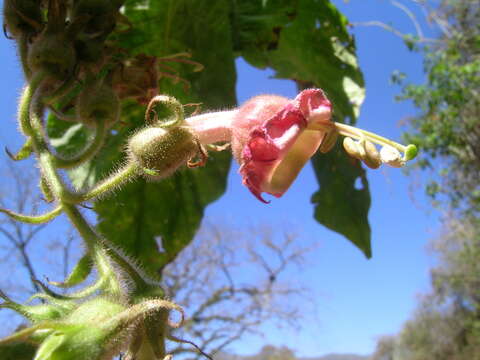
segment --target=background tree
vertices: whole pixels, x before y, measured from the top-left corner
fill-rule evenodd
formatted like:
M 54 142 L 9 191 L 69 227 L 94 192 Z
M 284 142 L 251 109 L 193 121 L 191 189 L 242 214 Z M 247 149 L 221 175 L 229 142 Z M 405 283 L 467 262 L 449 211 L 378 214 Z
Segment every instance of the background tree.
M 439 200 L 443 199 L 457 211 L 471 211 L 478 212 L 480 204 L 480 149 L 478 145 L 480 141 L 480 75 L 480 5 L 478 1 L 460 0 L 443 0 L 435 7 L 435 2 L 419 1 L 428 12 L 428 18 L 433 25 L 438 36 L 428 42 L 419 37 L 407 37 L 406 42 L 415 50 L 424 54 L 424 66 L 427 77 L 426 83 L 421 85 L 409 84 L 404 87 L 400 99 L 411 99 L 421 113 L 410 119 L 411 131 L 404 136 L 409 140 L 417 144 L 422 150 L 420 160 L 416 162 L 416 166 L 430 170 L 434 175 L 427 187 L 428 193 Z
M 205 352 L 215 355 L 246 334 L 263 335 L 256 330 L 262 324 L 268 322 L 283 326 L 292 326 L 300 328 L 302 319 L 314 310 L 313 302 L 308 301 L 308 292 L 296 279 L 295 272 L 292 268 L 305 265 L 305 256 L 312 248 L 297 243 L 298 235 L 291 230 L 275 231 L 268 225 L 258 225 L 249 227 L 248 231 L 217 225 L 210 223 L 202 227 L 193 244 L 183 251 L 176 260 L 167 266 L 163 273 L 164 286 L 172 298 L 186 306 L 188 317 L 179 333 L 180 337 L 194 341 Z M 188 352 L 198 356 L 193 348 L 181 345 L 172 350 L 173 354 Z
M 439 263 L 431 270 L 432 291 L 424 296 L 412 318 L 407 322 L 399 335 L 389 340 L 387 345 L 380 339 L 375 356 L 385 356 L 394 360 L 429 359 L 451 360 L 479 358 L 480 354 L 479 340 L 480 334 L 480 274 L 479 270 L 480 256 L 479 208 L 480 197 L 480 98 L 478 93 L 480 86 L 480 5 L 478 1 L 459 0 L 455 1 L 444 0 L 439 2 L 414 1 L 423 7 L 434 27 L 435 38 L 426 38 L 418 27 L 416 36 L 393 32 L 403 37 L 410 48 L 424 54 L 424 66 L 427 77 L 426 83 L 420 85 L 406 84 L 405 74 L 394 74 L 394 80 L 404 85 L 402 94 L 399 99 L 411 99 L 421 112 L 409 121 L 410 131 L 404 136 L 422 149 L 420 160 L 414 165 L 424 170 L 430 170 L 431 175 L 427 190 L 437 205 L 442 203 L 443 234 L 430 244 Z
M 270 321 L 282 326 L 300 327 L 301 320 L 307 311 L 313 311 L 313 303 L 308 303 L 308 291 L 295 281 L 294 268 L 305 265 L 305 255 L 313 248 L 299 245 L 298 236 L 293 230 L 293 226 L 281 226 L 286 231 L 274 230 L 268 225 L 251 225 L 247 230 L 225 225 L 216 225 L 211 221 L 203 226 L 190 246 L 185 249 L 163 270 L 163 286 L 169 296 L 187 307 L 188 318 L 178 336 L 194 342 L 205 352 L 214 355 L 224 349 L 247 333 L 260 335 L 257 330 L 258 325 Z M 1 278 L 0 289 L 15 299 L 26 299 L 39 290 L 38 280 L 66 277 L 70 271 L 74 260 L 78 260 L 79 246 L 73 234 L 61 239 L 42 238 L 41 232 L 48 224 L 34 227 L 14 221 L 3 215 L 0 230 L 2 242 L 1 257 L 1 270 L 11 276 Z M 1 204 L 20 212 L 37 213 L 45 204 L 37 187 L 35 174 L 28 170 L 9 166 L 4 170 L 5 176 L 11 180 L 2 195 Z M 22 323 L 22 319 L 12 314 L 4 315 L 6 325 L 2 329 L 2 335 L 6 335 Z M 184 344 L 171 349 L 172 354 L 186 354 L 190 357 L 201 357 L 192 345 Z M 40 244 L 49 248 L 49 252 L 34 252 Z

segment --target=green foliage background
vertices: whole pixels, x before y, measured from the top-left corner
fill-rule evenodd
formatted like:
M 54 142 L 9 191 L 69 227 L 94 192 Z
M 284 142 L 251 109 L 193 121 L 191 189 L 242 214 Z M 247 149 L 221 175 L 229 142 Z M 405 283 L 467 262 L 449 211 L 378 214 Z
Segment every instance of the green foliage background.
M 236 103 L 235 87 L 236 83 L 235 59 L 241 55 L 251 64 L 259 68 L 272 67 L 277 77 L 297 81 L 300 87 L 307 85 L 323 88 L 333 102 L 336 120 L 353 124 L 357 118 L 364 95 L 364 81 L 356 59 L 354 40 L 347 30 L 348 20 L 328 1 L 300 0 L 248 0 L 244 1 L 224 0 L 209 2 L 198 0 L 179 0 L 151 1 L 127 0 L 123 11 L 133 26 L 129 31 L 116 31 L 110 36 L 132 55 L 145 54 L 162 58 L 173 54 L 187 52 L 193 60 L 203 65 L 204 71 L 196 72 L 191 64 L 176 62 L 163 63 L 175 70 L 176 75 L 189 83 L 188 89 L 166 76 L 160 77 L 159 84 L 160 92 L 174 96 L 183 103 L 202 103 L 202 110 L 234 107 Z M 95 202 L 95 209 L 98 214 L 98 228 L 107 238 L 141 261 L 149 272 L 157 272 L 170 262 L 192 239 L 200 224 L 206 206 L 224 194 L 231 158 L 227 153 L 212 154 L 205 168 L 178 172 L 170 178 L 159 183 L 150 183 L 142 180 L 126 185 L 113 197 Z M 370 229 L 367 217 L 370 204 L 370 195 L 365 174 L 358 161 L 353 161 L 337 149 L 333 154 L 316 156 L 312 159 L 320 189 L 311 197 L 315 208 L 315 217 L 320 223 L 345 236 L 370 257 Z M 112 133 L 102 154 L 88 164 L 69 173 L 75 185 L 81 188 L 94 183 L 121 163 L 127 137 L 143 126 L 143 108 L 130 102 L 123 105 L 122 126 Z M 50 118 L 50 135 L 59 144 L 66 143 L 61 139 L 69 135 L 69 146 L 85 141 L 86 135 L 79 129 L 72 138 L 71 129 L 57 119 Z M 353 185 L 358 177 L 362 178 L 363 188 L 357 191 Z M 161 238 L 165 252 L 159 252 L 157 241 Z M 330 216 L 334 207 L 335 217 Z

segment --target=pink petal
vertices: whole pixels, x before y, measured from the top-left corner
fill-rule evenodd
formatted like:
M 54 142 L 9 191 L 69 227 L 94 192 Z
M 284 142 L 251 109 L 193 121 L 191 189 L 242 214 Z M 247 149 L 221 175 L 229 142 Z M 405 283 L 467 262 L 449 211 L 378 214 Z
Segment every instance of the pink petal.
M 232 147 L 235 157 L 241 165 L 239 172 L 242 176 L 244 185 L 262 202 L 266 202 L 261 195 L 264 191 L 279 198 L 286 191 L 307 160 L 315 153 L 323 138 L 324 133 L 319 130 L 314 132 L 310 131 L 302 138 L 303 144 L 295 144 L 306 128 L 312 123 L 324 126 L 329 124 L 331 113 L 331 104 L 320 89 L 310 89 L 302 92 L 292 101 L 276 96 L 267 95 L 254 98 L 241 107 L 232 123 Z M 294 158 L 286 160 L 286 156 L 294 147 L 296 152 Z

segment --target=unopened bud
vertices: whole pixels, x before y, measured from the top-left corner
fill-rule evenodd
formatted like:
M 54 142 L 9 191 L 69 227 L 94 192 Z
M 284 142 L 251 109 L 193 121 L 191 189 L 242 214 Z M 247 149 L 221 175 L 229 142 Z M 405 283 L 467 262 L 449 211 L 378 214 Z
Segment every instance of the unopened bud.
M 404 165 L 404 161 L 399 151 L 395 148 L 391 146 L 387 145 L 384 145 L 380 151 L 380 158 L 382 162 L 393 167 L 401 167 Z
M 357 159 L 362 160 L 362 155 L 361 150 L 358 143 L 351 138 L 347 137 L 345 137 L 343 142 L 343 146 L 348 155 L 352 157 Z
M 374 144 L 367 140 L 363 142 L 363 146 L 365 153 L 365 155 L 362 160 L 369 168 L 376 169 L 382 164 L 379 153 Z
M 405 161 L 409 161 L 413 159 L 417 156 L 418 150 L 416 146 L 412 144 L 410 144 L 406 147 L 405 152 Z
M 335 145 L 338 138 L 338 133 L 339 132 L 334 129 L 326 133 L 318 150 L 322 153 L 328 153 Z
M 76 106 L 77 116 L 78 120 L 87 126 L 94 127 L 98 123 L 99 119 L 104 119 L 105 123 L 105 128 L 109 128 L 113 126 L 119 118 L 120 114 L 120 101 L 117 95 L 110 86 L 100 83 L 94 83 L 85 87 L 79 95 Z
M 29 49 L 28 60 L 29 65 L 33 72 L 45 72 L 51 78 L 60 81 L 64 81 L 72 76 L 76 61 L 75 51 L 71 41 L 69 41 L 64 33 L 43 32 L 38 38 L 36 38 Z
M 6 28 L 10 34 L 17 38 L 23 34 L 29 35 L 39 31 L 43 21 L 40 1 L 36 0 L 4 0 L 3 11 L 3 20 Z
M 177 127 L 166 129 L 154 127 L 150 127 L 140 131 L 131 138 L 129 142 L 128 149 L 131 159 L 143 168 L 151 171 L 153 174 L 148 174 L 149 178 L 156 180 L 170 176 L 180 167 L 188 162 L 197 152 L 199 147 L 198 142 L 194 136 L 188 129 L 181 127 Z

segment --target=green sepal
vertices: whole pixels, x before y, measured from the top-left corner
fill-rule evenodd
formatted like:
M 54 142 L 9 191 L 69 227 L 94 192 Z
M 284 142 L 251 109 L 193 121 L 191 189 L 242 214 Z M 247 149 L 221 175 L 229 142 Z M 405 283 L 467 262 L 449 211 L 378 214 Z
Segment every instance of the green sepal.
M 6 147 L 5 150 L 10 159 L 14 161 L 20 161 L 29 158 L 33 152 L 32 140 L 29 136 L 21 148 L 16 154 L 12 154 Z
M 67 288 L 75 286 L 85 281 L 92 271 L 93 267 L 93 264 L 89 255 L 85 254 L 78 262 L 70 274 L 64 282 L 59 282 L 49 281 L 49 284 L 61 288 Z
M 49 336 L 46 340 L 42 342 L 35 356 L 34 360 L 53 360 L 52 355 L 55 351 L 62 343 L 64 341 L 65 335 L 58 332 L 55 332 Z

